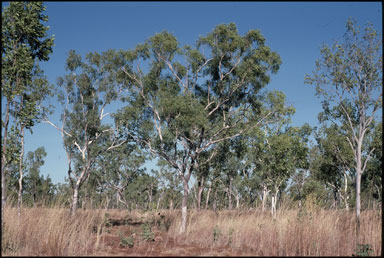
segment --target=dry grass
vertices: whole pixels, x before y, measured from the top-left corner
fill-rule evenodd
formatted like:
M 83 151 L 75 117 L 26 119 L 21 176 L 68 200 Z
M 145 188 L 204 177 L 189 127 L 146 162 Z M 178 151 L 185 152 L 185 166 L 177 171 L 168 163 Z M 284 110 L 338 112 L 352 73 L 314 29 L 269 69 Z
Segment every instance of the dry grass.
M 179 234 L 181 211 L 177 210 L 172 211 L 164 210 L 159 212 L 172 222 L 168 231 L 159 236 L 161 242 L 154 243 L 159 248 L 164 248 L 157 254 L 161 255 L 228 256 L 234 255 L 255 256 L 350 256 L 355 253 L 355 224 L 353 212 L 312 209 L 305 212 L 294 210 L 279 211 L 276 221 L 272 220 L 270 213 L 263 213 L 259 211 L 223 211 L 216 213 L 212 211 L 201 211 L 189 210 L 187 232 L 183 235 Z M 76 218 L 69 218 L 69 209 L 49 208 L 24 209 L 22 218 L 18 220 L 16 208 L 6 208 L 5 213 L 5 225 L 2 236 L 2 255 L 48 256 L 88 256 L 102 254 L 107 256 L 112 248 L 103 245 L 103 225 L 105 210 L 80 210 Z M 369 244 L 375 252 L 371 255 L 381 256 L 382 236 L 382 215 L 381 210 L 375 211 L 362 211 L 361 218 L 361 231 L 359 243 Z M 144 220 L 148 219 L 153 213 L 143 213 L 136 211 L 108 210 L 110 217 L 117 219 L 132 218 Z M 140 250 L 132 248 L 128 251 L 139 256 L 145 256 Z M 157 248 L 150 245 L 150 249 Z
M 266 256 L 350 256 L 356 252 L 354 212 L 322 210 L 314 210 L 300 213 L 296 210 L 280 213 L 274 222 L 269 212 L 263 213 L 256 211 L 224 211 L 217 213 L 212 211 L 190 212 L 187 234 L 179 239 L 192 244 L 196 244 L 202 248 L 211 248 L 212 252 L 204 255 L 216 255 L 216 251 L 226 247 L 235 252 L 241 251 L 243 255 Z M 361 215 L 361 231 L 359 243 L 369 244 L 374 251 L 373 255 L 381 255 L 382 237 L 382 218 L 381 211 L 363 211 Z M 177 236 L 179 225 L 176 221 L 171 228 L 169 234 Z
M 90 255 L 97 249 L 97 233 L 98 225 L 102 225 L 102 211 L 84 211 L 80 210 L 74 219 L 69 216 L 69 209 L 57 208 L 31 208 L 22 210 L 22 217 L 17 217 L 17 208 L 6 208 L 4 217 L 5 223 L 2 234 L 2 255 L 33 256 L 57 256 Z

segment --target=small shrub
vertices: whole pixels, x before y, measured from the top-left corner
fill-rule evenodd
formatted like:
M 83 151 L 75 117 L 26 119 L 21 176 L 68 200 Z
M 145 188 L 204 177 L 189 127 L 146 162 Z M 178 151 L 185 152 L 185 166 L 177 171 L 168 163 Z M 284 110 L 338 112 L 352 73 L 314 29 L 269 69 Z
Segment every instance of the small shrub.
M 123 235 L 119 229 L 118 233 L 120 238 L 120 246 L 123 247 L 127 247 L 132 248 L 134 245 L 134 238 L 132 234 L 131 235 L 127 237 L 123 236 Z
M 130 237 L 121 237 L 120 242 L 120 246 L 125 247 L 129 246 L 127 247 L 131 248 L 134 247 L 134 239 L 132 235 L 128 236 Z
M 148 241 L 154 241 L 154 233 L 152 231 L 152 221 L 146 221 L 142 226 L 142 236 L 143 240 Z
M 232 229 L 231 227 L 228 232 L 228 245 L 231 246 L 232 242 L 232 235 L 234 231 L 233 227 Z
M 162 231 L 166 231 L 167 233 L 171 225 L 171 221 L 170 219 L 165 217 L 165 215 L 160 215 L 160 217 L 156 222 L 156 226 Z
M 105 213 L 104 218 L 104 225 L 107 227 L 111 227 L 112 225 L 112 224 L 111 220 L 110 215 L 109 213 Z
M 366 244 L 358 244 L 358 246 L 356 250 L 354 251 L 357 253 L 351 255 L 354 256 L 360 256 L 364 257 L 371 256 L 372 253 L 374 252 L 371 246 L 372 245 Z
M 216 242 L 219 238 L 221 234 L 221 230 L 216 226 L 218 225 L 216 225 L 213 230 L 213 241 Z

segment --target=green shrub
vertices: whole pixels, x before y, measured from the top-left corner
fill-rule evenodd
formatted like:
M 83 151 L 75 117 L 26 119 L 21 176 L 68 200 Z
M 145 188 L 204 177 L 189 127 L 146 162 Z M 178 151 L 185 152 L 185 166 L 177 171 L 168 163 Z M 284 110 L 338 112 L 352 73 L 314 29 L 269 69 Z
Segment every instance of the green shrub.
M 358 244 L 358 246 L 356 250 L 355 251 L 356 253 L 351 256 L 362 256 L 364 257 L 369 256 L 373 253 L 373 249 L 372 249 L 371 245 L 367 244 Z
M 146 221 L 142 226 L 142 236 L 143 240 L 148 241 L 154 241 L 154 233 L 152 231 L 152 221 Z
M 213 241 L 216 242 L 219 238 L 221 234 L 221 230 L 216 226 L 218 225 L 216 225 L 213 230 Z

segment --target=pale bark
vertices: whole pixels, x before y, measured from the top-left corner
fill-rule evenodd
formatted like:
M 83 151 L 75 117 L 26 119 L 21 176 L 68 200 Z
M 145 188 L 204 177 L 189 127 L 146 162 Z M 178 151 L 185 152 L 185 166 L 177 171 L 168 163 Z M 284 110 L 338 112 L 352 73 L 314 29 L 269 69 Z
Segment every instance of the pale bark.
M 236 209 L 239 210 L 240 208 L 240 194 L 237 190 L 236 199 Z
M 78 200 L 79 186 L 80 188 L 78 181 L 74 186 L 73 192 L 73 196 L 71 208 L 71 216 L 75 216 L 77 210 Z
M 183 187 L 184 191 L 182 201 L 182 218 L 180 230 L 180 233 L 184 233 L 186 231 L 187 217 L 187 204 L 189 188 L 188 183 L 186 180 L 183 180 Z
M 201 207 L 201 200 L 202 194 L 204 187 L 204 177 L 202 177 L 201 180 L 198 181 L 198 185 L 197 198 L 197 210 L 200 211 Z
M 264 212 L 265 210 L 266 202 L 268 194 L 270 191 L 268 190 L 266 185 L 263 185 L 263 189 L 262 204 L 262 211 Z
M 8 126 L 9 122 L 9 101 L 7 101 L 5 118 L 4 127 L 4 133 L 2 139 L 2 152 L 1 173 L 1 185 L 2 201 L 1 218 L 1 222 L 2 228 L 4 225 L 4 213 L 6 201 L 6 186 L 5 173 L 7 165 L 6 155 L 7 147 Z
M 208 209 L 209 198 L 211 190 L 212 190 L 212 186 L 210 185 L 207 193 L 206 202 L 205 209 Z
M 20 218 L 21 214 L 22 198 L 23 184 L 22 186 L 23 178 L 23 165 L 24 147 L 24 127 L 22 124 L 20 134 L 21 132 L 20 139 L 21 147 L 21 151 L 19 159 L 19 177 L 18 184 L 19 182 L 18 200 L 18 207 L 17 205 L 18 211 L 18 215 Z
M 157 200 L 156 210 L 158 210 L 160 206 L 160 203 L 164 195 L 165 191 L 165 190 L 164 188 L 160 195 L 158 201 Z
M 272 196 L 272 200 L 271 205 L 272 203 L 271 211 L 273 219 L 276 219 L 276 209 L 277 197 L 277 193 L 276 193 Z
M 214 199 L 213 204 L 213 210 L 216 211 L 217 207 L 217 189 L 215 189 Z
M 232 179 L 230 179 L 228 190 L 228 209 L 231 210 L 232 210 L 233 206 L 232 208 L 232 190 L 231 192 L 232 184 Z

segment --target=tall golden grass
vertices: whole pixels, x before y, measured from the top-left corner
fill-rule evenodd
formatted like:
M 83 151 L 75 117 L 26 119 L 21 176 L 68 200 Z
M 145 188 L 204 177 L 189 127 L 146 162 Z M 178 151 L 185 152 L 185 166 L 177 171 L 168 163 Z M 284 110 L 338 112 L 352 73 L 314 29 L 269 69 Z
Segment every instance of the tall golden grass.
M 171 225 L 165 236 L 162 246 L 168 245 L 166 239 L 173 239 L 172 244 L 180 247 L 192 245 L 202 249 L 197 253 L 179 253 L 170 247 L 165 255 L 228 255 L 275 256 L 350 256 L 356 253 L 355 225 L 354 212 L 316 209 L 307 209 L 303 210 L 278 210 L 277 219 L 273 220 L 270 213 L 258 211 L 221 211 L 217 212 L 202 210 L 203 211 L 189 210 L 187 231 L 184 235 L 179 233 L 181 210 L 163 210 L 159 212 L 171 221 Z M 5 226 L 2 233 L 2 255 L 43 256 L 91 256 L 101 252 L 104 248 L 101 238 L 104 225 L 104 216 L 107 211 L 111 217 L 119 218 L 134 217 L 144 219 L 150 217 L 149 213 L 144 214 L 137 211 L 130 212 L 121 210 L 79 210 L 75 218 L 69 217 L 69 210 L 61 208 L 26 208 L 22 210 L 22 217 L 18 218 L 16 208 L 5 208 Z M 381 210 L 370 210 L 361 212 L 361 229 L 359 243 L 370 245 L 375 252 L 371 255 L 381 256 L 382 236 L 382 215 Z M 221 253 L 217 250 L 226 250 Z
M 214 254 L 214 248 L 230 247 L 237 253 L 242 250 L 242 255 L 263 256 L 350 256 L 356 253 L 356 225 L 353 212 L 326 210 L 303 211 L 293 210 L 278 213 L 277 219 L 273 220 L 268 212 L 263 213 L 258 211 L 224 211 L 217 213 L 211 211 L 191 212 L 187 232 L 183 237 L 185 241 L 196 244 L 204 248 L 211 248 L 213 252 L 206 255 Z M 374 251 L 373 255 L 381 255 L 382 237 L 382 229 L 381 211 L 371 211 L 362 211 L 361 218 L 361 230 L 358 243 L 370 245 Z M 178 234 L 178 219 L 171 229 L 171 234 Z
M 88 210 L 86 211 L 80 210 L 75 217 L 71 217 L 67 208 L 23 208 L 20 218 L 17 215 L 17 208 L 6 208 L 4 215 L 4 227 L 2 230 L 2 255 L 33 256 L 64 256 L 91 255 L 97 247 L 97 243 L 98 225 L 102 225 L 102 211 Z

